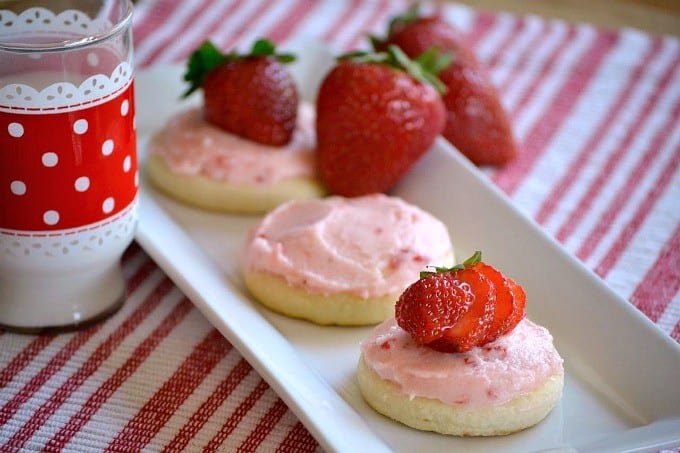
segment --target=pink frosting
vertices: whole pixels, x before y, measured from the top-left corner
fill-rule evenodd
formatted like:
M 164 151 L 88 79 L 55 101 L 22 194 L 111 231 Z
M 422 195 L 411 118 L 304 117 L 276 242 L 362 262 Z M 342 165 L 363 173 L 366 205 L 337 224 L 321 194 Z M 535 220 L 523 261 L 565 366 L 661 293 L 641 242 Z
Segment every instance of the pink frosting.
M 298 112 L 297 127 L 290 143 L 283 147 L 268 146 L 233 135 L 205 121 L 200 108 L 191 109 L 180 113 L 171 118 L 164 128 L 156 134 L 149 146 L 149 151 L 163 157 L 168 166 L 176 173 L 188 175 L 201 175 L 217 180 L 236 184 L 265 186 L 275 184 L 283 179 L 295 177 L 315 177 L 315 148 L 316 144 L 314 124 L 315 118 L 313 107 L 306 103 L 301 103 Z
M 418 278 L 420 271 L 430 264 L 440 264 L 453 253 L 447 229 L 440 221 L 424 211 L 397 198 L 377 194 L 358 198 L 329 197 L 325 199 L 291 202 L 278 207 L 264 218 L 251 232 L 244 252 L 243 263 L 246 269 L 267 272 L 285 278 L 290 285 L 301 287 L 312 293 L 328 294 L 345 292 L 368 298 L 399 292 Z
M 552 344 L 552 337 L 546 329 L 526 319 L 522 321 L 509 333 L 492 342 L 465 353 L 442 353 L 416 344 L 410 335 L 398 326 L 395 319 L 391 318 L 376 327 L 371 336 L 362 343 L 361 348 L 366 364 L 383 379 L 395 383 L 410 397 L 423 397 L 439 400 L 450 405 L 464 405 L 468 407 L 482 407 L 502 404 L 518 396 L 529 393 L 541 386 L 552 376 L 563 372 L 563 361 Z

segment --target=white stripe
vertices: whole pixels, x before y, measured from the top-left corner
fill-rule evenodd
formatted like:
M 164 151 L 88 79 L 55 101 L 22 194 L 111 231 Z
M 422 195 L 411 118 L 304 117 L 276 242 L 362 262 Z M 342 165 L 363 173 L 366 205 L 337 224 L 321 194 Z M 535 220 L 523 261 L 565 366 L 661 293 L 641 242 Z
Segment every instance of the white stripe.
M 347 2 L 332 1 L 325 1 L 316 6 L 313 12 L 302 21 L 294 30 L 285 42 L 285 48 L 299 48 L 302 43 L 307 43 L 312 38 L 319 39 L 338 19 L 347 7 Z
M 149 12 L 153 10 L 152 6 L 156 3 L 152 1 L 141 1 L 134 4 L 133 19 L 133 28 L 140 26 L 149 14 Z
M 279 20 L 282 20 L 286 14 L 290 11 L 292 5 L 288 4 L 285 2 L 271 3 L 245 31 L 238 40 L 238 43 L 244 43 L 247 48 L 246 50 L 250 50 L 252 44 L 256 39 L 264 37 L 275 27 Z
M 211 418 L 212 423 L 206 423 L 194 438 L 192 444 L 202 449 L 213 439 L 221 429 L 223 424 L 235 413 L 237 408 L 243 403 L 258 384 L 260 380 L 259 375 L 251 368 L 230 394 L 215 411 Z M 236 451 L 236 448 L 230 449 L 227 446 L 228 439 L 219 448 L 220 451 Z M 238 360 L 228 370 L 223 372 L 223 380 L 239 361 Z
M 513 41 L 510 46 L 506 47 L 498 58 L 498 63 L 491 74 L 492 83 L 498 88 L 508 79 L 509 75 L 519 62 L 528 55 L 530 59 L 534 58 L 533 49 L 527 53 L 527 47 L 531 40 L 543 31 L 542 21 L 534 16 L 528 16 L 519 32 L 518 36 Z M 525 65 L 527 61 L 521 61 Z M 527 67 L 523 65 L 523 70 Z
M 502 95 L 503 102 L 507 106 L 514 106 L 518 104 L 527 91 L 531 89 L 531 84 L 547 63 L 550 57 L 556 50 L 559 45 L 564 40 L 568 30 L 567 25 L 562 22 L 550 22 L 548 34 L 541 41 L 536 48 L 528 52 L 526 61 L 521 61 L 522 67 L 520 72 L 512 81 Z M 507 78 L 504 78 L 497 86 L 507 83 Z
M 178 7 L 165 22 L 152 33 L 148 35 L 144 41 L 136 48 L 135 58 L 138 63 L 143 65 L 148 63 L 146 60 L 168 39 L 177 34 L 177 30 L 183 30 L 182 24 L 197 6 L 192 2 L 180 2 Z
M 675 296 L 671 301 L 657 321 L 657 325 L 666 333 L 670 335 L 679 321 L 680 321 L 680 292 L 676 292 Z
M 71 441 L 70 446 L 91 445 L 94 450 L 102 450 L 112 441 L 125 426 L 171 377 L 211 329 L 207 322 L 198 310 L 192 309 L 186 316 L 144 361 L 130 377 L 112 394 L 110 398 Z M 172 301 L 178 303 L 182 296 Z M 171 309 L 177 304 L 173 303 Z
M 680 96 L 680 72 L 678 72 L 666 91 L 660 97 L 654 108 L 645 119 L 645 123 L 630 145 L 626 153 L 621 157 L 615 170 L 608 177 L 593 199 L 589 209 L 582 217 L 578 225 L 564 242 L 568 249 L 575 249 L 600 222 L 603 215 L 620 190 L 628 181 L 632 172 L 648 149 L 658 131 L 670 116 L 674 107 Z M 607 236 L 612 238 L 619 235 L 617 231 L 628 221 L 626 214 L 632 217 L 635 210 L 641 203 L 646 193 L 652 189 L 651 184 L 657 172 L 662 170 L 657 163 L 667 160 L 663 156 L 659 156 L 645 173 L 640 181 L 636 181 L 633 193 L 628 196 L 625 205 L 617 214 Z M 594 163 L 590 170 L 594 173 L 601 170 L 605 164 Z M 666 148 L 667 157 L 672 158 L 673 151 Z M 606 247 L 606 243 L 601 246 Z
M 208 30 L 212 29 L 215 24 L 221 21 L 224 13 L 234 2 L 223 0 L 217 2 L 210 8 L 206 8 L 202 15 L 200 16 L 190 24 L 187 24 L 184 28 L 181 39 L 175 40 L 165 48 L 155 61 L 155 63 L 167 63 L 193 52 L 194 49 L 187 48 L 192 45 L 196 47 L 200 44 L 199 40 L 206 37 Z
M 233 347 L 216 365 L 194 391 L 160 430 L 147 447 L 151 451 L 161 451 L 179 432 L 183 426 L 200 407 L 206 401 L 216 392 L 221 381 L 225 379 L 242 357 Z M 214 432 L 209 433 L 204 440 L 199 441 L 200 429 L 188 446 L 203 445 L 209 441 Z M 210 325 L 207 324 L 205 329 L 201 331 L 200 335 L 192 334 L 198 338 L 203 339 L 211 330 Z M 217 419 L 212 413 L 205 424 L 214 426 L 222 424 L 215 423 Z M 159 350 L 160 354 L 169 352 Z
M 473 28 L 475 18 L 477 13 L 474 9 L 464 5 L 458 4 L 447 4 L 443 6 L 442 14 L 446 20 L 465 33 L 470 33 Z M 429 2 L 425 4 L 430 4 Z
M 236 13 L 231 15 L 215 32 L 211 38 L 215 44 L 222 48 L 224 48 L 233 39 L 236 29 L 240 29 L 244 22 L 250 19 L 252 15 L 255 11 L 265 9 L 262 1 L 246 0 L 243 5 Z M 248 50 L 245 48 L 250 47 L 248 42 L 242 46 L 238 44 L 243 44 L 243 40 L 236 45 L 241 51 Z
M 488 65 L 488 61 L 497 49 L 507 39 L 508 39 L 513 31 L 515 24 L 518 20 L 516 17 L 508 14 L 500 14 L 497 17 L 495 22 L 492 27 L 475 47 L 475 54 L 483 65 Z
M 174 286 L 171 291 L 164 296 L 161 302 L 154 312 L 153 316 L 149 316 L 112 351 L 109 357 L 101 363 L 97 370 L 84 381 L 81 386 L 76 389 L 33 436 L 34 441 L 39 442 L 42 446 L 46 444 L 52 436 L 70 420 L 81 408 L 84 401 L 91 395 L 124 364 L 134 350 L 160 323 L 175 307 L 185 296 Z M 87 359 L 78 363 L 78 373 Z
M 165 275 L 157 268 L 134 293 L 130 295 L 118 313 L 102 325 L 102 329 L 90 338 L 78 349 L 77 353 L 72 355 L 57 372 L 52 375 L 47 382 L 24 403 L 14 415 L 3 427 L 3 438 L 8 439 L 24 426 L 30 419 L 36 410 L 56 392 L 72 373 L 66 370 L 76 370 L 83 361 L 84 356 L 86 361 L 101 343 L 105 339 L 118 328 L 125 320 L 157 286 Z M 22 371 L 13 382 L 6 386 L 0 394 L 3 400 L 3 404 L 14 396 L 58 354 L 75 334 L 66 334 L 57 338 L 34 359 L 31 366 Z
M 619 280 L 626 278 L 640 279 L 654 263 L 657 258 L 655 251 L 659 251 L 669 240 L 680 222 L 680 209 L 678 209 L 678 200 L 680 200 L 680 171 L 676 170 L 668 185 L 665 189 L 627 245 L 625 250 L 621 255 L 606 277 L 607 281 L 612 281 L 618 285 Z M 654 163 L 620 212 L 605 236 L 601 241 L 602 247 L 597 246 L 596 251 L 586 262 L 592 266 L 598 264 L 629 222 L 634 216 L 646 195 L 654 189 L 653 184 L 658 177 L 669 164 L 680 145 L 680 125 L 676 122 L 672 135 L 662 150 L 662 155 Z M 639 282 L 634 280 L 626 290 L 626 295 L 630 295 Z M 623 277 L 623 271 L 632 274 L 628 277 Z
M 635 86 L 629 100 L 620 110 L 612 124 L 612 128 L 604 137 L 597 148 L 592 151 L 586 166 L 569 188 L 560 202 L 561 209 L 556 210 L 555 214 L 545 225 L 548 230 L 555 231 L 569 218 L 572 209 L 578 205 L 594 180 L 601 176 L 601 172 L 613 153 L 617 152 L 630 128 L 634 127 L 636 122 L 644 121 L 649 125 L 641 130 L 629 146 L 629 151 L 625 154 L 624 159 L 633 159 L 645 150 L 645 143 L 641 141 L 644 131 L 648 131 L 653 115 L 640 118 L 640 112 L 672 60 L 673 56 L 672 49 L 666 48 L 648 65 L 643 76 Z M 630 168 L 624 165 L 625 170 L 620 167 L 609 177 L 611 182 L 617 174 L 620 185 L 624 183 Z M 598 196 L 607 206 L 615 194 L 616 190 L 608 191 L 604 185 L 601 189 L 602 195 Z M 611 81 L 613 77 L 603 77 L 603 82 Z M 613 68 L 613 72 L 619 70 L 621 66 Z M 633 64 L 629 58 L 627 65 Z M 654 133 L 650 130 L 646 136 Z M 596 101 L 590 108 L 595 108 Z M 592 203 L 591 210 L 596 206 Z M 645 51 L 640 49 L 641 54 Z M 583 224 L 585 218 L 581 220 Z
M 359 7 L 354 10 L 353 13 L 340 29 L 339 31 L 331 42 L 334 47 L 343 51 L 350 50 L 346 48 L 350 43 L 356 33 L 360 32 L 362 27 L 364 26 L 364 22 L 370 18 L 375 9 L 379 8 L 380 4 L 376 1 L 364 1 L 359 4 Z
M 575 37 L 552 67 L 541 83 L 528 105 L 520 112 L 515 122 L 515 132 L 520 140 L 525 138 L 531 127 L 536 124 L 548 109 L 552 108 L 551 104 L 554 100 L 556 95 L 570 75 L 572 70 L 580 64 L 579 60 L 596 38 L 596 33 L 594 29 L 584 26 L 579 26 Z
M 599 131 L 600 124 L 620 97 L 631 75 L 630 72 L 622 72 L 621 68 L 630 64 L 631 55 L 643 55 L 650 44 L 650 40 L 644 39 L 638 33 L 623 33 L 620 40 L 607 56 L 578 101 L 571 115 L 567 117 L 546 150 L 536 162 L 522 184 L 518 186 L 513 198 L 533 218 L 557 182 L 561 180 L 588 141 Z M 565 217 L 571 214 L 571 205 L 563 199 L 553 216 L 545 221 L 544 228 L 554 234 L 555 230 Z M 571 184 L 570 191 L 585 191 L 586 183 Z M 621 134 L 614 131 L 607 136 L 613 139 Z M 597 158 L 597 153 L 593 151 L 593 157 Z M 554 218 L 561 219 L 555 224 Z M 615 129 L 618 122 L 613 122 Z

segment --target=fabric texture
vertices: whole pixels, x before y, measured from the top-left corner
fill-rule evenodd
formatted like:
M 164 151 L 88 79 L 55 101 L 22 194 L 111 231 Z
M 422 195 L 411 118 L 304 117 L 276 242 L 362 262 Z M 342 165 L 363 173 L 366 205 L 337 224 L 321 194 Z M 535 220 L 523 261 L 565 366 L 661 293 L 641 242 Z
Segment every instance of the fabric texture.
M 530 16 L 482 13 L 454 4 L 425 7 L 439 10 L 467 33 L 476 55 L 488 66 L 512 120 L 521 150 L 519 158 L 503 169 L 483 169 L 487 176 L 523 211 L 625 299 L 629 301 L 676 341 L 680 341 L 680 40 L 668 37 L 657 37 L 632 30 L 609 31 Z M 129 296 L 122 310 L 104 322 L 74 333 L 30 336 L 0 331 L 0 451 L 34 450 L 263 451 L 300 452 L 321 450 L 318 444 L 295 416 L 252 368 L 202 315 L 139 246 L 133 244 L 123 258 Z M 325 42 L 338 52 L 367 46 L 366 33 L 382 33 L 388 17 L 408 6 L 405 1 L 257 0 L 143 0 L 138 2 L 134 20 L 136 70 L 163 63 L 180 62 L 207 37 L 224 49 L 248 45 L 264 35 L 284 46 L 309 36 Z

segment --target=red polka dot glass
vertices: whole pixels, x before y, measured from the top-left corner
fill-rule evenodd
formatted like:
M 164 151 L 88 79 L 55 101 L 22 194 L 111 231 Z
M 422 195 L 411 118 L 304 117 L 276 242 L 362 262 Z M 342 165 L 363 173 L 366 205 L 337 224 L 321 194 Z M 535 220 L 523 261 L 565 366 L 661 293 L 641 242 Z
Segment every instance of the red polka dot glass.
M 122 254 L 132 240 L 136 221 L 137 173 L 131 30 L 132 5 L 126 0 L 69 0 L 57 2 L 10 1 L 11 9 L 4 9 L 0 2 L 0 324 L 7 327 L 32 330 L 53 327 L 81 326 L 112 313 L 124 301 L 124 287 L 120 264 Z M 52 4 L 61 9 L 50 10 L 40 6 Z

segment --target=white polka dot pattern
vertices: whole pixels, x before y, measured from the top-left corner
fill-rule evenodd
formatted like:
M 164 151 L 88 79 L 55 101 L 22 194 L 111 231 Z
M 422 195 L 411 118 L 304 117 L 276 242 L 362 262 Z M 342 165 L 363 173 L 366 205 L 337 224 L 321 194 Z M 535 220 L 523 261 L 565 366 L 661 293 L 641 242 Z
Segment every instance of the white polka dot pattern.
M 82 176 L 76 179 L 74 184 L 76 191 L 81 192 L 85 192 L 90 186 L 90 180 L 87 176 Z
M 45 167 L 54 167 L 58 164 L 59 159 L 57 154 L 53 152 L 47 152 L 43 154 L 42 158 L 42 162 Z
M 81 135 L 87 132 L 89 126 L 87 120 L 83 119 L 78 119 L 73 125 L 73 131 L 77 134 Z
M 18 138 L 22 137 L 24 133 L 24 129 L 22 124 L 14 122 L 8 125 L 8 131 L 9 135 L 13 137 Z
M 49 210 L 44 213 L 43 218 L 45 224 L 50 225 L 56 225 L 59 221 L 60 217 L 58 212 L 54 210 Z
M 16 180 L 11 182 L 10 187 L 11 192 L 16 195 L 20 196 L 25 194 L 26 192 L 26 186 L 24 182 L 22 181 Z

